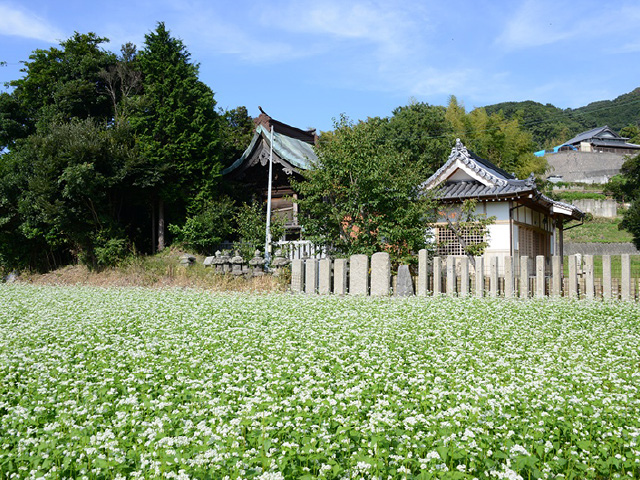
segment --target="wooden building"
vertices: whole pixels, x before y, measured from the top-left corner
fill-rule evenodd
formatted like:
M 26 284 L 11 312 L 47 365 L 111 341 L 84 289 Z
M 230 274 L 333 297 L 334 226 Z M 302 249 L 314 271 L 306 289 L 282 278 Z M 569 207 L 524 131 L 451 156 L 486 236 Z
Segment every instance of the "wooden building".
M 254 135 L 249 145 L 242 155 L 231 165 L 222 171 L 222 175 L 228 179 L 238 182 L 239 186 L 266 203 L 268 195 L 268 183 L 269 161 L 272 147 L 273 159 L 272 184 L 272 212 L 284 218 L 286 227 L 285 240 L 296 240 L 300 238 L 300 227 L 297 214 L 297 204 L 292 201 L 298 197 L 291 187 L 290 179 L 303 179 L 300 172 L 310 168 L 317 158 L 313 148 L 317 140 L 315 129 L 305 130 L 296 128 L 273 119 L 260 108 L 261 114 L 254 121 L 256 126 Z M 271 133 L 273 126 L 273 144 Z
M 484 254 L 496 256 L 547 256 L 563 254 L 563 229 L 568 222 L 581 220 L 584 213 L 574 206 L 550 199 L 538 191 L 532 178 L 525 180 L 520 180 L 500 168 L 468 151 L 458 139 L 446 163 L 423 184 L 422 188 L 429 190 L 437 188 L 437 196 L 443 204 L 449 205 L 454 209 L 468 198 L 477 200 L 476 213 L 496 216 L 496 222 L 488 227 L 488 247 Z M 465 252 L 457 239 L 447 227 L 444 217 L 435 227 L 434 235 L 440 255 L 461 255 Z M 482 238 L 468 238 L 467 242 L 482 242 Z

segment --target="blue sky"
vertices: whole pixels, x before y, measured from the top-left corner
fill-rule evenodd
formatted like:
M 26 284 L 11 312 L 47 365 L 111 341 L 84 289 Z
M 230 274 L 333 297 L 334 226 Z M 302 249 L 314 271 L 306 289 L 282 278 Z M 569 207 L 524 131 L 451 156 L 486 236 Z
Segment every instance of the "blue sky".
M 200 68 L 201 79 L 215 91 L 219 107 L 247 106 L 251 115 L 258 115 L 258 105 L 275 118 L 302 128 L 331 129 L 333 118 L 344 112 L 353 119 L 390 115 L 393 109 L 414 99 L 444 106 L 450 94 L 456 95 L 469 109 L 502 101 L 532 100 L 562 107 L 578 107 L 597 100 L 610 99 L 640 86 L 640 1 L 538 0 L 485 0 L 413 1 L 317 0 L 310 2 L 279 0 L 264 2 L 237 0 L 170 0 L 93 2 L 77 0 L 0 0 L 0 59 L 9 65 L 0 68 L 0 84 L 20 77 L 20 63 L 35 49 L 48 49 L 75 32 L 93 32 L 111 39 L 108 49 L 118 51 L 121 44 L 130 41 L 141 47 L 146 33 L 154 29 L 157 22 L 163 20 L 174 36 L 182 38 Z

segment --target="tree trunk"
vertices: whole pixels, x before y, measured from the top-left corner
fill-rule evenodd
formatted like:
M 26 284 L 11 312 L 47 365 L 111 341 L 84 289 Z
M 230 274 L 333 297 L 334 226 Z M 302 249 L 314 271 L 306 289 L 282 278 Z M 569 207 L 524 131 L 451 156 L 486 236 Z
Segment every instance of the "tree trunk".
M 151 214 L 151 252 L 152 254 L 156 253 L 156 223 L 155 204 L 153 201 L 150 206 Z
M 157 245 L 158 251 L 162 251 L 165 247 L 165 227 L 164 208 L 164 204 L 162 199 L 158 199 L 158 243 Z

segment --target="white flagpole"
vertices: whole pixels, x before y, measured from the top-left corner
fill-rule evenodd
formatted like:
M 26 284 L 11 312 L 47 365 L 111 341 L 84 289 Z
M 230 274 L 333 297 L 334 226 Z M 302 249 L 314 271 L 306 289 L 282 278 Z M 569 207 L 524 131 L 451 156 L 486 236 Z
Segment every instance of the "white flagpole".
M 272 177 L 273 155 L 273 126 L 271 126 L 270 137 L 270 148 L 268 182 L 267 214 L 266 215 L 266 227 L 265 250 L 265 263 L 268 267 L 270 263 L 271 255 L 271 233 L 270 229 L 271 223 L 271 208 L 272 186 Z

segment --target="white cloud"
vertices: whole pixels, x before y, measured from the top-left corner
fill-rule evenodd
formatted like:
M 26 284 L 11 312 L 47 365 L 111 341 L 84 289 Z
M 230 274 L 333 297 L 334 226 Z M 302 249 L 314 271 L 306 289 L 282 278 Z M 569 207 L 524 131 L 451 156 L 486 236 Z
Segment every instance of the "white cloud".
M 47 42 L 54 43 L 62 39 L 63 35 L 58 29 L 45 20 L 27 11 L 13 7 L 7 4 L 0 4 L 0 35 L 8 35 L 40 40 Z

